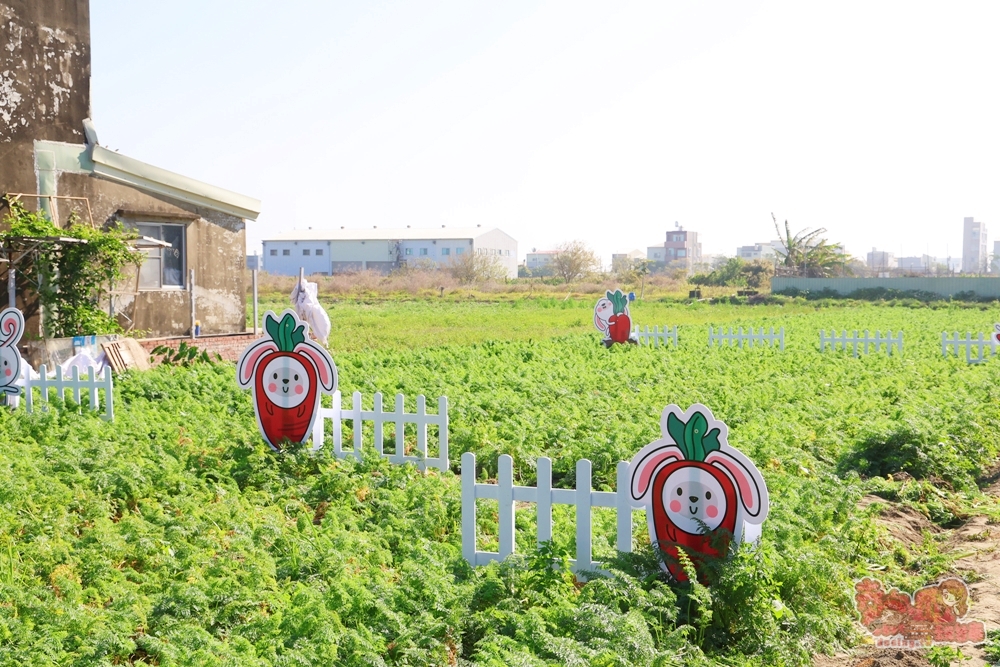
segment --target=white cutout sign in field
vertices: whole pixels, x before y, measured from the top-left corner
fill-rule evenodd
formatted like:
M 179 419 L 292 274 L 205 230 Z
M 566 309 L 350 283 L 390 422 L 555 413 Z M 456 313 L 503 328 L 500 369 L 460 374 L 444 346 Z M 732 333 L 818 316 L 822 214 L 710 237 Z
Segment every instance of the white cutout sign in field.
M 661 417 L 661 438 L 642 448 L 632 459 L 629 471 L 631 497 L 634 504 L 645 507 L 650 540 L 666 553 L 666 570 L 678 581 L 688 580 L 678 559 L 678 548 L 682 546 L 700 574 L 704 558 L 725 556 L 730 546 L 738 545 L 743 538 L 754 539 L 759 533 L 759 527 L 767 517 L 769 505 L 767 486 L 758 469 L 743 453 L 728 444 L 728 429 L 705 405 L 693 404 L 686 412 L 673 403 L 665 408 Z
M 605 298 L 599 299 L 595 306 L 594 313 L 594 326 L 605 335 L 604 343 L 609 346 L 614 343 L 629 343 L 632 331 L 631 321 L 628 304 L 630 297 L 618 289 L 613 292 L 608 291 Z
M 266 335 L 253 343 L 242 353 L 237 366 L 237 382 L 242 389 L 251 389 L 258 426 L 263 437 L 274 450 L 279 451 L 285 442 L 304 443 L 310 436 L 320 403 L 320 392 L 331 394 L 336 390 L 338 382 L 337 369 L 329 353 L 309 338 L 308 324 L 298 318 L 295 312 L 289 309 L 283 312 L 280 319 L 270 310 L 264 317 Z
M 20 394 L 20 388 L 15 383 L 20 379 L 23 365 L 17 345 L 23 335 L 25 323 L 22 313 L 18 309 L 10 307 L 0 312 L 0 393 L 7 395 L 16 395 Z

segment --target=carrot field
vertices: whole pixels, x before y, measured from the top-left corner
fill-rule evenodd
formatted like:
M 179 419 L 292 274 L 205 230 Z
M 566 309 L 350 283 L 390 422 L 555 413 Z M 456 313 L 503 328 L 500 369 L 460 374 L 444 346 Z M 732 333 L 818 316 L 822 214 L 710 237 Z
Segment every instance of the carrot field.
M 635 325 L 678 325 L 678 347 L 602 346 L 592 323 L 592 300 L 543 299 L 493 303 L 430 299 L 372 303 L 326 300 L 342 393 L 387 394 L 449 398 L 452 470 L 425 474 L 366 456 L 364 464 L 301 448 L 273 455 L 259 437 L 249 394 L 237 388 L 232 363 L 159 368 L 116 378 L 116 420 L 109 424 L 69 406 L 33 414 L 0 412 L 0 432 L 7 444 L 0 457 L 0 665 L 805 665 L 864 641 L 852 600 L 854 581 L 868 575 L 909 590 L 952 573 L 974 583 L 988 576 L 967 567 L 947 537 L 975 519 L 994 527 L 1000 520 L 996 481 L 1000 446 L 1000 358 L 976 365 L 941 353 L 941 332 L 989 332 L 1000 316 L 998 307 L 814 303 L 792 299 L 760 306 L 637 300 L 631 307 Z M 659 417 L 664 405 L 702 403 L 729 425 L 729 442 L 751 457 L 766 478 L 772 504 L 759 546 L 744 545 L 713 572 L 709 585 L 673 583 L 662 571 L 638 513 L 634 522 L 635 555 L 615 552 L 613 513 L 594 511 L 595 554 L 612 574 L 577 580 L 566 564 L 574 549 L 572 516 L 558 513 L 552 543 L 535 551 L 533 511 L 518 512 L 518 554 L 499 564 L 471 569 L 461 555 L 459 457 L 466 450 L 477 454 L 479 480 L 495 479 L 499 454 L 511 454 L 517 483 L 533 484 L 537 456 L 552 457 L 554 485 L 573 488 L 576 460 L 592 460 L 595 489 L 612 489 L 616 465 L 659 436 Z M 820 329 L 904 331 L 903 354 L 818 352 Z M 785 328 L 786 348 L 708 348 L 708 326 Z M 881 515 L 899 509 L 923 517 L 930 529 L 920 541 L 902 541 L 889 530 Z M 496 503 L 480 501 L 480 548 L 496 549 Z M 275 297 L 263 304 L 280 311 L 286 305 Z

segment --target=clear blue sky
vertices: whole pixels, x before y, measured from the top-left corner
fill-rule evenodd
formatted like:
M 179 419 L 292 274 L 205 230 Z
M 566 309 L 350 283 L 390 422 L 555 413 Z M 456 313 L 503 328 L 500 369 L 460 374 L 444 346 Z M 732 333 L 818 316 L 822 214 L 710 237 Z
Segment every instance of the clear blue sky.
M 270 234 L 310 226 L 499 226 L 519 240 L 520 253 L 580 238 L 603 255 L 660 242 L 675 220 L 701 234 L 705 253 L 733 254 L 737 245 L 774 238 L 770 214 L 791 220 L 793 229 L 823 226 L 857 256 L 876 246 L 898 254 L 960 255 L 962 217 L 986 221 L 991 241 L 1000 238 L 1000 116 L 996 90 L 1000 65 L 1000 3 L 843 2 L 815 3 L 742 0 L 730 2 L 333 2 L 326 0 L 173 0 L 168 3 L 92 0 L 93 112 L 101 143 L 122 153 L 263 200 L 263 213 L 247 230 L 250 253 Z

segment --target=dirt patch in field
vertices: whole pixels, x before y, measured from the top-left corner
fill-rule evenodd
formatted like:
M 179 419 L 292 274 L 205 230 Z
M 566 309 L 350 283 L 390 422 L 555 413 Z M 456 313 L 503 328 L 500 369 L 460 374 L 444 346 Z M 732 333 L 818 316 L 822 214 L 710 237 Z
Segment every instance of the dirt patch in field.
M 879 505 L 881 509 L 877 521 L 881 524 L 898 540 L 909 546 L 923 543 L 925 532 L 936 534 L 943 532 L 941 528 L 931 522 L 926 516 L 911 508 L 893 503 L 874 495 L 866 495 L 858 505 L 863 509 L 873 505 Z
M 814 667 L 933 667 L 932 663 L 928 661 L 921 651 L 907 651 L 895 649 L 868 649 L 852 656 L 818 656 L 814 661 Z
M 961 527 L 948 531 L 937 526 L 916 510 L 890 502 L 875 496 L 866 496 L 860 503 L 862 509 L 878 503 L 881 507 L 877 521 L 887 529 L 893 537 L 909 547 L 923 542 L 925 533 L 935 535 L 948 533 L 942 548 L 960 555 L 951 574 L 967 582 L 972 602 L 966 620 L 984 621 L 987 631 L 1000 627 L 1000 525 L 990 525 L 984 516 L 972 518 Z M 922 651 L 903 651 L 895 649 L 860 648 L 850 654 L 833 657 L 814 656 L 815 667 L 892 667 L 915 666 L 922 667 L 931 665 Z M 963 667 L 989 667 L 982 649 L 967 644 L 959 647 L 968 660 L 961 662 Z M 991 483 L 983 492 L 1000 497 L 1000 479 Z

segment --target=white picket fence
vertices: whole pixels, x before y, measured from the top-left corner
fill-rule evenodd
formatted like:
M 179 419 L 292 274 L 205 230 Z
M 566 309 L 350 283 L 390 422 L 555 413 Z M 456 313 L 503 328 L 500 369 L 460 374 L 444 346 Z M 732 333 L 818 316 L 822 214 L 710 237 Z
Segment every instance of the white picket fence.
M 380 392 L 374 395 L 373 410 L 362 410 L 362 396 L 360 392 L 353 392 L 352 408 L 343 409 L 341 393 L 338 389 L 333 395 L 332 407 L 320 407 L 313 428 L 313 451 L 318 450 L 326 444 L 326 421 L 332 422 L 332 444 L 335 455 L 340 459 L 351 455 L 362 461 L 363 435 L 363 422 L 373 422 L 373 446 L 378 455 L 396 464 L 415 463 L 421 471 L 429 466 L 444 471 L 450 467 L 448 445 L 448 405 L 447 396 L 438 398 L 438 414 L 426 414 L 426 398 L 419 394 L 416 399 L 416 413 L 406 413 L 404 409 L 404 396 L 398 393 L 395 398 L 395 410 L 386 413 L 383 408 L 383 396 Z M 416 424 L 416 454 L 406 455 L 404 442 L 406 424 Z M 437 456 L 430 456 L 428 449 L 428 428 L 431 424 L 438 427 Z M 388 423 L 394 425 L 394 444 L 392 453 L 385 454 L 384 425 Z M 353 440 L 351 449 L 343 449 L 343 421 L 352 421 Z
M 942 356 L 949 357 L 948 348 L 952 347 L 956 356 L 960 355 L 959 348 L 965 347 L 966 361 L 971 364 L 982 363 L 990 356 L 994 356 L 996 352 L 991 334 L 979 333 L 977 338 L 973 339 L 971 333 L 967 332 L 963 337 L 959 339 L 959 332 L 955 331 L 952 338 L 948 338 L 947 332 L 942 332 Z M 977 348 L 977 356 L 972 355 L 972 348 Z
M 81 405 L 82 392 L 86 392 L 89 400 L 89 410 L 98 412 L 101 408 L 99 389 L 104 391 L 104 413 L 99 416 L 108 421 L 114 420 L 113 382 L 111 368 L 105 367 L 102 375 L 98 376 L 93 367 L 89 367 L 87 375 L 80 379 L 80 368 L 73 367 L 69 378 L 65 378 L 61 367 L 56 366 L 54 379 L 47 377 L 48 370 L 45 364 L 40 366 L 38 379 L 27 377 L 24 382 L 25 407 L 28 412 L 34 412 L 36 401 L 47 404 L 51 401 L 50 390 L 55 389 L 58 400 L 65 400 L 65 391 L 72 391 L 72 401 Z M 34 390 L 38 390 L 37 398 Z
M 842 335 L 838 338 L 835 331 L 831 331 L 829 336 L 821 329 L 820 334 L 820 351 L 824 352 L 827 346 L 836 351 L 838 342 L 841 346 L 840 350 L 846 350 L 848 345 L 853 345 L 853 357 L 859 357 L 859 345 L 863 345 L 865 354 L 869 353 L 870 346 L 874 344 L 874 352 L 879 352 L 881 346 L 885 346 L 886 352 L 891 355 L 894 346 L 899 353 L 903 353 L 903 332 L 899 332 L 897 337 L 893 337 L 893 332 L 889 331 L 887 336 L 883 336 L 880 331 L 876 331 L 874 338 L 870 336 L 869 331 L 865 329 L 863 338 L 858 336 L 858 331 L 854 330 L 852 336 L 848 337 L 846 330 L 842 331 Z
M 513 485 L 513 459 L 507 454 L 499 456 L 497 484 L 477 483 L 476 478 L 476 456 L 468 452 L 462 455 L 461 464 L 462 496 L 462 541 L 463 557 L 473 566 L 485 565 L 491 561 L 500 561 L 515 552 L 515 502 L 535 503 L 537 507 L 537 546 L 552 539 L 552 506 L 556 504 L 573 505 L 576 509 L 576 558 L 571 560 L 573 571 L 600 571 L 600 563 L 593 560 L 591 508 L 596 507 L 616 508 L 617 512 L 617 550 L 623 552 L 632 552 L 632 512 L 644 510 L 632 507 L 629 497 L 628 462 L 619 462 L 617 470 L 616 492 L 592 491 L 592 463 L 586 459 L 578 460 L 576 466 L 576 489 L 552 489 L 552 460 L 544 457 L 537 460 L 537 487 L 517 486 Z M 498 521 L 499 552 L 477 551 L 477 522 L 476 499 L 497 499 L 499 506 Z
M 731 327 L 724 331 L 721 326 L 717 333 L 710 325 L 708 344 L 710 348 L 715 344 L 721 347 L 726 341 L 732 346 L 743 347 L 746 341 L 751 349 L 756 344 L 769 344 L 773 348 L 776 342 L 783 352 L 785 343 L 783 326 L 776 334 L 772 326 L 767 334 L 762 327 L 758 333 L 752 326 L 746 334 L 741 326 L 738 330 L 738 333 L 734 333 Z
M 656 347 L 660 345 L 667 345 L 668 341 L 672 341 L 674 347 L 678 347 L 677 325 L 671 329 L 655 326 L 651 329 L 648 325 L 643 328 L 636 326 L 631 333 L 632 338 L 637 340 L 640 344 L 644 343 Z

